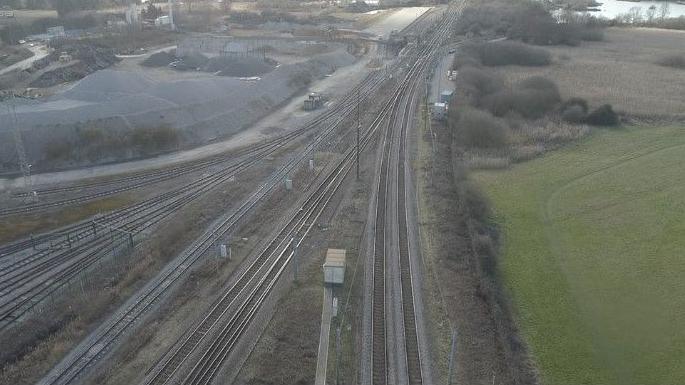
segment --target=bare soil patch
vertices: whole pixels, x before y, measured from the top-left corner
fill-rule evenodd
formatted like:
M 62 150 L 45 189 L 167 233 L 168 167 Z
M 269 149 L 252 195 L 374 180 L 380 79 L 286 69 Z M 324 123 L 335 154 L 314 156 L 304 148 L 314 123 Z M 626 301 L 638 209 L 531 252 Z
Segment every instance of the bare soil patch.
M 126 206 L 132 202 L 132 197 L 128 194 L 119 194 L 119 195 L 87 203 L 81 206 L 64 208 L 54 212 L 49 215 L 42 214 L 22 215 L 16 215 L 4 218 L 0 222 L 0 244 L 11 242 L 29 235 L 44 232 L 86 219 L 96 214 L 109 211 Z

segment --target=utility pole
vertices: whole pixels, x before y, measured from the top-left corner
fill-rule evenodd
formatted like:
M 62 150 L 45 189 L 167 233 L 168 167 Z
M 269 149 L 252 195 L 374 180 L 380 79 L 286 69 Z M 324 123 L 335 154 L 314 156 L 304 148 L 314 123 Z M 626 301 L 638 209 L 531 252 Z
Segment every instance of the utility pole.
M 359 180 L 360 178 L 360 131 L 361 127 L 360 118 L 360 90 L 358 90 L 357 94 L 357 122 L 356 145 L 356 179 Z
M 173 16 L 173 0 L 168 0 L 169 14 L 170 27 L 172 31 L 175 31 L 176 29 Z
M 449 359 L 448 372 L 447 384 L 452 385 L 452 377 L 455 367 L 456 362 L 455 364 L 454 356 L 456 352 L 456 347 L 457 331 L 453 329 L 452 336 L 451 347 Z
M 293 256 L 293 265 L 294 281 L 297 282 L 298 276 L 298 245 L 297 247 L 298 238 L 294 237 L 292 238 L 291 239 L 291 245 Z
M 336 330 L 336 385 L 340 385 L 340 369 L 341 347 L 341 327 L 339 324 Z

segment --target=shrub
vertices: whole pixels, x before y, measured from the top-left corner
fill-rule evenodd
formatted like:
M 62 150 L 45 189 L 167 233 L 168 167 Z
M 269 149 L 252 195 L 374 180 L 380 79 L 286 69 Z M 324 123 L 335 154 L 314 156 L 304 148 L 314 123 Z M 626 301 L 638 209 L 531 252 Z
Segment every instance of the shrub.
M 456 82 L 460 88 L 460 92 L 464 94 L 471 100 L 474 105 L 480 105 L 482 99 L 486 96 L 504 89 L 505 84 L 503 79 L 494 73 L 485 70 L 469 67 L 460 70 Z
M 519 83 L 517 88 L 522 89 L 542 91 L 547 92 L 556 100 L 560 100 L 560 96 L 558 88 L 556 84 L 551 80 L 541 76 L 533 76 L 523 80 Z
M 554 82 L 542 77 L 536 76 L 524 80 L 518 84 L 511 90 L 501 91 L 490 95 L 484 98 L 482 105 L 494 115 L 500 117 L 507 115 L 513 112 L 525 118 L 536 119 L 541 117 L 553 110 L 561 100 L 560 94 L 558 88 Z
M 551 54 L 546 50 L 518 42 L 512 41 L 502 41 L 498 42 L 472 44 L 467 46 L 462 50 L 463 54 L 472 56 L 480 63 L 486 66 L 521 65 L 524 66 L 543 66 L 551 64 Z
M 592 125 L 601 126 L 617 126 L 620 122 L 618 115 L 614 112 L 612 106 L 608 104 L 605 104 L 593 111 L 586 117 L 585 122 Z
M 467 67 L 481 67 L 482 63 L 476 58 L 467 54 L 463 54 L 459 53 L 461 54 L 456 55 L 454 59 L 453 65 L 453 69 L 459 69 Z
M 571 105 L 562 110 L 562 120 L 572 123 L 582 123 L 586 117 L 586 113 L 581 106 L 577 105 Z
M 581 108 L 584 114 L 586 114 L 589 110 L 588 102 L 584 99 L 576 97 L 572 97 L 563 103 L 560 109 L 562 112 L 568 108 L 573 106 L 577 106 Z
M 493 116 L 487 112 L 469 108 L 465 108 L 460 111 L 456 129 L 458 139 L 460 144 L 466 147 L 483 148 L 504 148 L 508 143 L 508 128 L 505 123 Z
M 587 27 L 579 29 L 579 38 L 584 41 L 603 41 L 605 36 L 604 29 L 597 27 Z
M 477 35 L 493 34 L 507 37 L 538 45 L 554 45 L 561 44 L 576 45 L 583 40 L 603 40 L 603 28 L 607 23 L 595 17 L 586 15 L 579 15 L 570 11 L 556 16 L 561 18 L 561 23 L 546 9 L 543 2 L 531 1 L 495 1 L 489 3 L 466 7 L 457 24 L 457 32 L 464 34 L 469 33 Z
M 178 133 L 172 128 L 168 126 L 159 126 L 157 127 L 145 127 L 135 128 L 132 133 L 130 141 L 131 145 L 136 147 L 142 154 L 149 154 L 169 150 L 176 146 L 179 141 Z
M 664 57 L 657 61 L 657 64 L 664 66 L 672 67 L 674 68 L 685 69 L 685 54 L 675 54 Z

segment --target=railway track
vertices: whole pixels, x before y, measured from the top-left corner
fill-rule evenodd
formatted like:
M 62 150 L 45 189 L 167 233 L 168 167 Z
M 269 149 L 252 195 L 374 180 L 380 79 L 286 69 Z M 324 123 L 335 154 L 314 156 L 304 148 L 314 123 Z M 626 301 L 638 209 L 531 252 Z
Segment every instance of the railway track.
M 292 255 L 291 250 L 293 239 L 301 241 L 305 237 L 328 202 L 334 194 L 354 164 L 354 148 L 350 148 L 344 157 L 320 184 L 310 190 L 304 201 L 280 231 L 256 257 L 250 266 L 223 295 L 203 318 L 165 354 L 145 378 L 143 385 L 159 385 L 171 383 L 179 383 L 196 385 L 211 383 L 222 364 L 234 348 L 267 296 L 282 274 Z M 386 119 L 393 113 L 396 103 L 407 84 L 397 86 L 393 93 L 394 97 L 389 100 L 363 135 L 360 147 L 365 148 Z M 197 357 L 193 357 L 193 352 L 198 350 L 202 353 Z M 175 378 L 180 372 L 187 373 L 182 378 Z M 314 217 L 307 226 L 308 219 Z M 385 135 L 392 134 L 389 129 Z M 243 293 L 243 299 L 239 299 Z
M 417 290 L 413 271 L 408 222 L 408 205 L 406 172 L 406 136 L 413 123 L 414 109 L 417 103 L 417 86 L 425 74 L 429 64 L 433 62 L 436 50 L 446 38 L 458 10 L 451 8 L 424 49 L 415 52 L 417 58 L 406 75 L 402 87 L 395 96 L 390 119 L 383 144 L 379 174 L 376 182 L 375 221 L 373 233 L 372 268 L 370 300 L 372 314 L 371 319 L 371 360 L 369 382 L 375 385 L 398 384 L 421 385 L 425 380 L 417 324 L 415 297 Z
M 231 352 L 282 275 L 293 254 L 293 248 L 298 246 L 308 234 L 354 165 L 355 159 L 355 148 L 353 146 L 346 151 L 345 155 L 325 177 L 310 189 L 294 211 L 289 216 L 276 235 L 261 249 L 245 271 L 224 292 L 222 296 L 200 320 L 160 360 L 145 378 L 143 385 L 157 385 L 180 382 L 184 384 L 209 384 L 216 375 L 222 364 Z M 359 148 L 365 148 L 372 139 L 387 115 L 389 109 L 387 105 L 364 133 Z M 181 372 L 181 368 L 187 368 L 187 374 L 178 380 L 173 377 Z M 191 364 L 190 360 L 201 345 L 201 355 Z
M 293 242 L 297 239 L 299 244 L 305 237 L 354 164 L 354 147 L 347 151 L 345 156 L 324 180 L 309 190 L 303 202 L 298 205 L 299 209 L 294 211 L 275 237 L 258 253 L 249 266 L 224 293 L 205 315 L 170 349 L 150 371 L 142 383 L 146 385 L 158 385 L 171 383 L 196 384 L 210 384 L 247 329 L 267 297 L 282 275 L 293 254 Z M 393 93 L 397 95 L 386 105 L 366 132 L 362 140 L 362 147 L 366 146 L 382 124 L 395 109 L 397 101 L 407 87 L 408 82 Z
M 150 373 L 145 383 L 168 383 L 183 365 L 189 365 L 189 370 L 183 379 L 183 383 L 194 384 L 210 383 L 225 360 L 251 322 L 292 258 L 294 245 L 299 244 L 308 234 L 354 164 L 354 148 L 350 148 L 332 171 L 307 193 L 299 210 L 295 210 L 277 235 L 261 252 L 250 267 L 245 270 L 236 282 L 189 334 L 170 351 Z M 142 292 L 132 298 L 106 323 L 68 355 L 40 384 L 67 384 L 82 375 L 84 371 L 104 356 L 114 343 L 126 333 L 154 304 L 183 273 L 196 260 L 210 247 L 217 234 L 223 234 L 236 223 L 243 214 L 236 213 L 224 217 L 202 236 L 172 264 L 146 286 Z M 361 146 L 366 146 L 380 126 L 390 115 L 397 97 L 385 106 L 364 135 Z M 299 163 L 316 145 L 309 145 L 308 149 L 284 166 L 278 180 Z M 240 206 L 246 212 L 259 201 L 260 197 L 253 195 Z M 202 343 L 210 343 L 197 360 L 189 362 L 192 355 Z M 395 95 L 399 95 L 408 82 L 396 87 Z M 266 184 L 260 187 L 260 194 L 266 194 L 269 189 Z M 342 119 L 330 127 L 329 135 Z M 210 342 L 206 340 L 209 335 L 214 336 Z M 321 139 L 326 135 L 320 135 L 317 140 Z M 352 105 L 347 112 L 354 110 Z
M 351 104 L 341 111 L 334 123 L 330 125 L 311 143 L 282 167 L 269 181 L 261 186 L 259 190 L 245 201 L 237 212 L 224 217 L 189 247 L 186 251 L 125 304 L 110 320 L 95 331 L 91 337 L 84 341 L 62 362 L 51 371 L 40 384 L 66 384 L 70 383 L 101 358 L 118 339 L 138 320 L 151 309 L 154 303 L 167 292 L 168 287 L 172 285 L 190 266 L 206 252 L 218 235 L 225 233 L 235 226 L 240 219 L 281 180 L 308 156 L 313 151 L 330 136 L 356 104 Z M 369 88 L 369 95 L 383 82 L 383 77 L 373 76 L 365 80 L 363 86 Z
M 151 227 L 221 183 L 225 182 L 238 173 L 248 168 L 300 136 L 310 131 L 318 124 L 329 124 L 317 137 L 322 138 L 331 133 L 356 106 L 357 91 L 366 97 L 379 86 L 382 77 L 378 74 L 374 74 L 355 89 L 333 109 L 303 129 L 294 132 L 281 142 L 275 142 L 267 146 L 260 146 L 259 150 L 247 154 L 232 165 L 173 191 L 162 194 L 127 208 L 115 211 L 98 219 L 97 225 L 92 222 L 85 222 L 71 227 L 67 235 L 48 249 L 35 252 L 26 257 L 0 265 L 0 331 L 12 324 L 42 300 L 98 261 L 111 250 L 116 250 L 132 243 L 132 237 Z M 31 244 L 25 240 L 9 251 L 24 250 Z M 108 227 L 116 229 L 114 233 L 103 230 Z M 273 186 L 278 182 L 272 179 L 268 182 Z M 129 234 L 129 238 L 116 235 Z M 322 140 L 314 141 L 318 145 Z

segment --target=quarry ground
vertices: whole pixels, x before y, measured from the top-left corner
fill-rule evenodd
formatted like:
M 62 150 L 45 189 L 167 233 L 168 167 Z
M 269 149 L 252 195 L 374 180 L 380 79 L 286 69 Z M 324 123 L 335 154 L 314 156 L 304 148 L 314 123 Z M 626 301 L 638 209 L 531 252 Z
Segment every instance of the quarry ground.
M 322 112 L 322 110 L 306 111 L 302 109 L 302 92 L 298 94 L 282 106 L 259 119 L 255 124 L 233 135 L 227 139 L 186 150 L 176 152 L 147 159 L 82 168 L 72 170 L 32 175 L 33 180 L 36 185 L 71 182 L 96 176 L 100 177 L 161 167 L 199 159 L 233 150 L 248 145 L 260 142 L 275 135 L 280 135 L 300 127 L 306 122 Z M 375 58 L 375 47 L 369 47 L 368 53 L 352 65 L 340 68 L 329 76 L 313 82 L 308 88 L 324 94 L 334 100 L 326 105 L 329 109 L 337 98 L 343 95 L 369 72 L 369 62 Z M 132 63 L 125 61 L 120 64 L 123 70 L 136 70 L 145 73 L 151 72 L 153 76 L 169 77 L 178 75 L 175 71 L 159 69 L 145 69 L 137 65 L 142 59 L 131 59 Z M 16 187 L 22 182 L 20 177 L 10 179 L 0 179 L 0 190 Z M 200 76 L 206 79 L 207 75 L 197 75 L 193 73 L 181 73 L 181 76 L 191 79 Z

